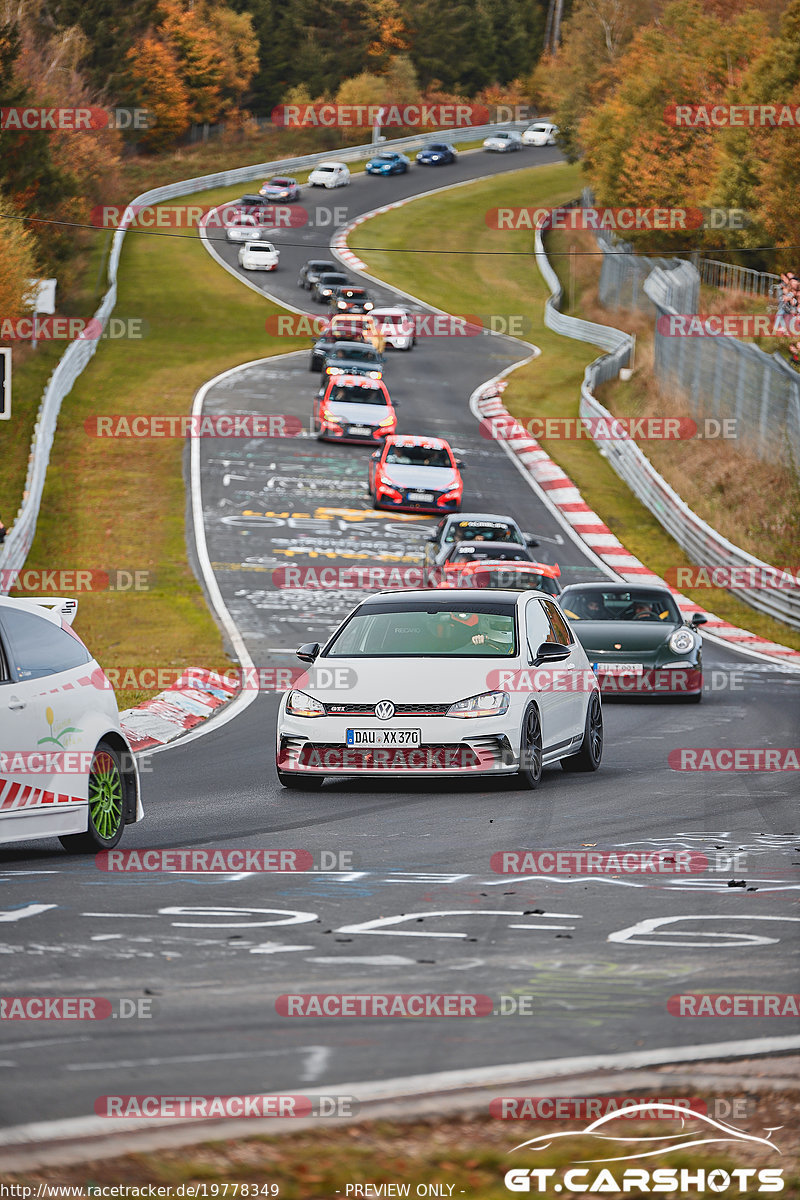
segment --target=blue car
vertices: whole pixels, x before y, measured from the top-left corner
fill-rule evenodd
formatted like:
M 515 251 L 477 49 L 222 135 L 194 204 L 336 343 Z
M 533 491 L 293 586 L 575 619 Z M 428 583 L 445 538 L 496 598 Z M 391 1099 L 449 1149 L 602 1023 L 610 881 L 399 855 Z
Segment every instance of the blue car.
M 457 152 L 451 144 L 445 143 L 429 143 L 416 156 L 416 162 L 421 165 L 435 165 L 439 166 L 457 162 Z
M 380 153 L 368 161 L 366 165 L 366 173 L 370 175 L 388 175 L 406 173 L 411 165 L 409 158 L 398 152 L 385 151 Z
M 300 189 L 295 179 L 286 177 L 275 177 L 261 186 L 259 194 L 270 202 L 294 202 L 300 197 Z

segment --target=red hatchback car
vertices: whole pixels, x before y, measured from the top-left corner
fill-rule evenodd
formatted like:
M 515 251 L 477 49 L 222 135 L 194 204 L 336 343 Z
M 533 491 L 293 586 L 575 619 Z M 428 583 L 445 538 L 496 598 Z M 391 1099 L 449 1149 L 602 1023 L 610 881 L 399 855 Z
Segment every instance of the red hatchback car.
M 368 484 L 375 508 L 442 513 L 458 511 L 462 503 L 463 483 L 460 472 L 464 464 L 456 460 L 448 443 L 439 438 L 405 435 L 388 437 L 383 448 L 370 457 Z
M 315 414 L 315 427 L 318 438 L 349 442 L 359 442 L 382 443 L 384 438 L 394 433 L 397 422 L 396 412 L 386 387 L 382 380 L 376 380 L 355 375 L 336 375 L 329 378 L 324 394 L 316 403 Z

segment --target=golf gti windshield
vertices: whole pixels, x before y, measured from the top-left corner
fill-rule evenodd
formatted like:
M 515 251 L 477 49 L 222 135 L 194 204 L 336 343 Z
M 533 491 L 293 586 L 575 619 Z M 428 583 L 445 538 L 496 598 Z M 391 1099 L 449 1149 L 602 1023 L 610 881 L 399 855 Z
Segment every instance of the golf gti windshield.
M 468 611 L 431 605 L 422 601 L 416 606 L 371 605 L 354 613 L 325 652 L 327 657 L 379 657 L 436 656 L 459 657 L 494 656 L 513 656 L 517 653 L 513 604 L 478 604 L 472 602 Z

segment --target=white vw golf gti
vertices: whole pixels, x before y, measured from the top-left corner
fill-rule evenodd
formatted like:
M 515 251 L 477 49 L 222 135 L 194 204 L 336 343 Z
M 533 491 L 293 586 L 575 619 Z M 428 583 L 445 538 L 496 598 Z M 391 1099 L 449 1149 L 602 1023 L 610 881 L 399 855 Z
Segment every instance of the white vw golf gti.
M 314 664 L 318 678 L 328 683 L 346 679 L 347 687 L 305 685 L 283 695 L 277 722 L 277 772 L 283 786 L 297 788 L 320 786 L 326 775 L 476 775 L 518 775 L 523 786 L 537 788 L 544 767 L 560 762 L 566 771 L 595 771 L 602 757 L 603 725 L 598 684 L 588 660 L 555 598 L 540 592 L 444 590 L 385 592 L 367 598 L 349 615 L 323 648 L 314 642 L 298 649 L 300 660 Z

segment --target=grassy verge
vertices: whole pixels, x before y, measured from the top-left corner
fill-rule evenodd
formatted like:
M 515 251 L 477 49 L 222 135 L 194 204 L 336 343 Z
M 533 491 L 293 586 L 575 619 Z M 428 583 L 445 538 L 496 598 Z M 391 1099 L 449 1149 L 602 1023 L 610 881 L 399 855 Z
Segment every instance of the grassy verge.
M 395 1195 L 424 1195 L 433 1184 L 442 1190 L 429 1193 L 494 1200 L 508 1200 L 503 1176 L 511 1167 L 550 1168 L 557 1173 L 547 1181 L 546 1193 L 554 1196 L 553 1184 L 570 1168 L 589 1168 L 585 1180 L 594 1180 L 605 1166 L 620 1181 L 626 1168 L 642 1167 L 704 1172 L 782 1166 L 784 1200 L 798 1200 L 798 1185 L 796 1110 L 792 1111 L 792 1094 L 769 1093 L 758 1096 L 758 1119 L 747 1120 L 748 1130 L 760 1138 L 766 1126 L 781 1128 L 776 1137 L 782 1156 L 754 1142 L 737 1142 L 736 1147 L 676 1150 L 637 1162 L 601 1161 L 619 1152 L 613 1144 L 603 1149 L 593 1139 L 578 1136 L 582 1123 L 493 1120 L 476 1116 L 396 1122 L 384 1121 L 336 1127 L 336 1121 L 321 1122 L 316 1129 L 276 1138 L 247 1138 L 101 1160 L 84 1165 L 42 1169 L 0 1177 L 2 1183 L 52 1183 L 82 1187 L 112 1185 L 123 1179 L 132 1186 L 166 1188 L 169 1195 L 188 1195 L 191 1185 L 206 1185 L 206 1194 L 222 1196 L 224 1184 L 274 1185 L 280 1200 L 327 1200 L 334 1197 L 383 1194 L 373 1189 L 388 1184 Z M 656 1123 L 628 1121 L 613 1131 L 628 1138 L 674 1134 L 676 1121 Z M 577 1135 L 530 1153 L 509 1154 L 512 1147 L 541 1134 L 561 1133 L 567 1128 Z M 751 1198 L 759 1194 L 755 1176 L 740 1194 Z M 621 1195 L 606 1183 L 603 1191 Z M 354 1193 L 352 1185 L 361 1185 L 361 1193 Z M 530 1194 L 537 1194 L 534 1178 Z
M 511 412 L 524 423 L 532 418 L 577 417 L 580 387 L 585 365 L 599 353 L 590 346 L 557 335 L 544 327 L 542 309 L 548 292 L 534 263 L 531 232 L 487 229 L 485 213 L 502 202 L 503 206 L 557 204 L 580 191 L 579 168 L 558 164 L 503 176 L 501 185 L 493 178 L 450 193 L 424 198 L 396 212 L 385 213 L 359 228 L 359 239 L 382 249 L 359 252 L 371 272 L 447 311 L 463 312 L 466 295 L 472 312 L 525 314 L 530 322 L 526 336 L 543 350 L 541 358 L 513 373 L 504 399 Z M 544 448 L 575 482 L 586 500 L 630 551 L 661 576 L 670 568 L 693 565 L 589 441 L 542 441 Z M 719 589 L 697 589 L 687 593 L 698 604 L 762 636 L 800 649 L 800 634 L 764 616 Z M 553 242 L 554 264 L 569 295 L 569 261 L 566 244 Z M 596 258 L 577 259 L 579 271 L 587 272 Z M 439 252 L 446 230 L 448 252 Z M 580 281 L 576 286 L 576 308 L 580 308 Z M 487 377 L 495 372 L 487 354 Z M 407 253 L 408 245 L 429 253 Z M 474 254 L 475 248 L 494 253 Z
M 282 311 L 223 272 L 195 237 L 152 237 L 132 235 L 125 240 L 121 261 L 118 312 L 147 321 L 147 336 L 140 340 L 104 341 L 63 405 L 47 478 L 35 541 L 26 566 L 33 568 L 117 568 L 149 572 L 147 591 L 84 593 L 75 625 L 103 665 L 119 668 L 204 666 L 222 670 L 229 665 L 218 631 L 187 562 L 185 528 L 184 442 L 180 439 L 97 439 L 84 432 L 84 421 L 100 414 L 187 414 L 194 391 L 205 381 L 235 364 L 297 348 L 294 343 L 264 334 L 267 314 Z M 229 196 L 230 190 L 202 194 L 203 205 L 218 203 Z M 121 708 L 140 701 L 143 693 L 120 693 Z

